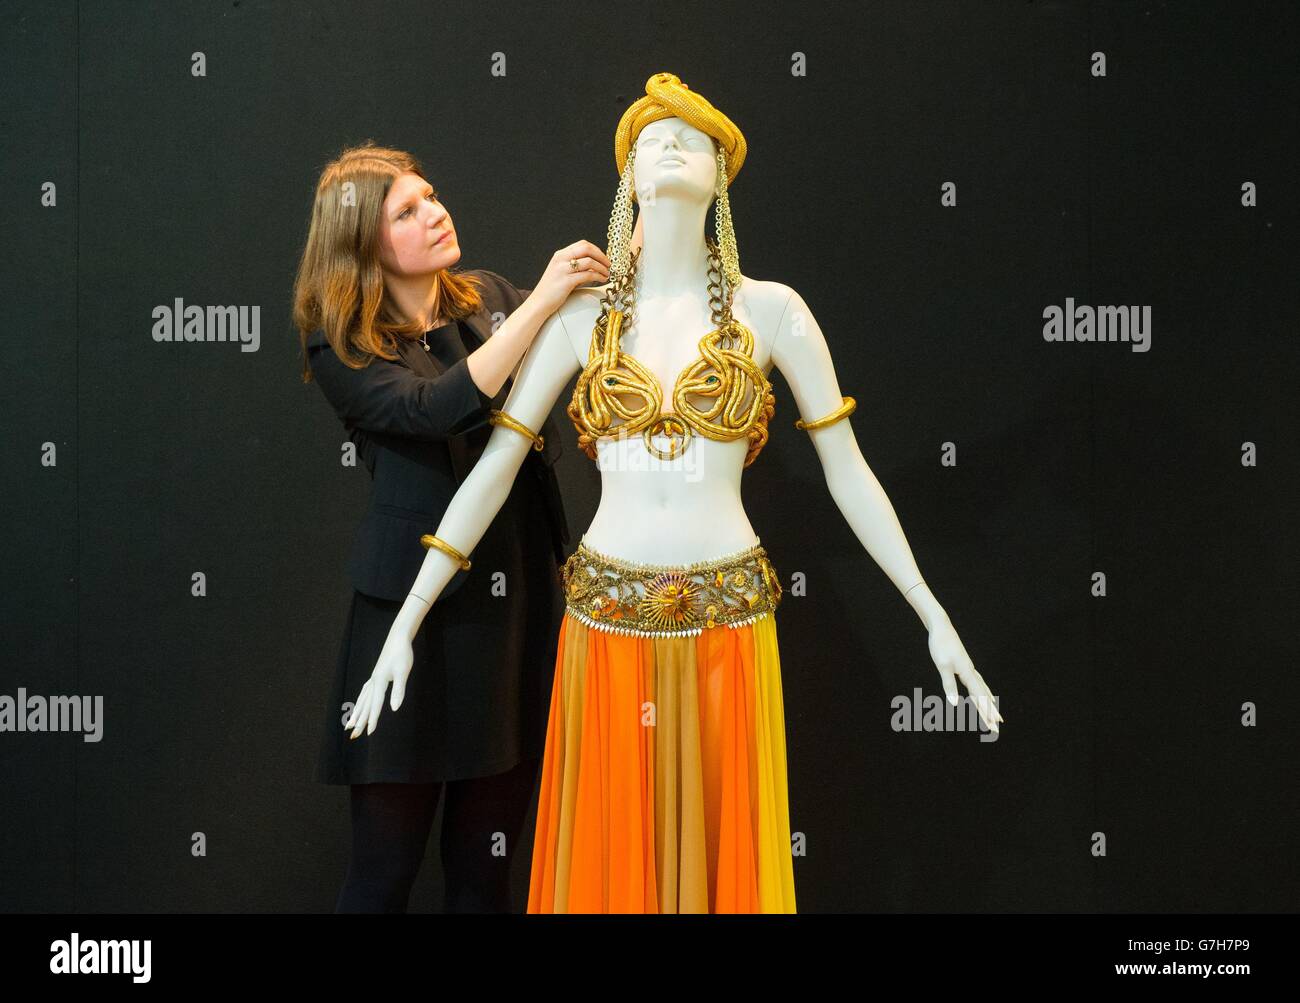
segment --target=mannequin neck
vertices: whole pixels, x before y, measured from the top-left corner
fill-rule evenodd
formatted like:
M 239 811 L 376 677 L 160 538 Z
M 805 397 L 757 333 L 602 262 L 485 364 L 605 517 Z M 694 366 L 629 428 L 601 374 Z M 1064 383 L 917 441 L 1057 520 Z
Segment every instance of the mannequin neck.
M 710 202 L 686 201 L 660 194 L 654 205 L 641 208 L 643 224 L 643 244 L 638 263 L 639 283 L 638 298 L 678 295 L 687 291 L 704 291 L 708 280 L 708 253 L 704 238 L 704 225 Z

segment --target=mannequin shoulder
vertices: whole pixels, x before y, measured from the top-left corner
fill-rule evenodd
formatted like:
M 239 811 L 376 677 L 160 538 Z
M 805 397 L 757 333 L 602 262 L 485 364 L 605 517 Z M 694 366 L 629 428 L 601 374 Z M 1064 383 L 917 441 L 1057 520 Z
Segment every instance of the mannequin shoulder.
M 574 289 L 561 307 L 559 312 L 567 319 L 572 318 L 578 319 L 590 316 L 593 322 L 600 313 L 602 301 L 609 286 L 609 282 L 600 285 L 582 286 Z
M 786 284 L 770 280 L 757 280 L 744 277 L 743 282 L 739 288 L 737 298 L 743 298 L 756 320 L 769 318 L 773 324 L 778 321 L 787 304 L 795 294 L 794 290 Z
M 793 288 L 781 282 L 766 280 L 756 280 L 746 277 L 738 290 L 737 299 L 742 299 L 751 321 L 751 325 L 762 341 L 770 348 L 780 333 L 781 329 L 790 326 L 790 312 L 797 307 L 803 307 L 803 300 Z

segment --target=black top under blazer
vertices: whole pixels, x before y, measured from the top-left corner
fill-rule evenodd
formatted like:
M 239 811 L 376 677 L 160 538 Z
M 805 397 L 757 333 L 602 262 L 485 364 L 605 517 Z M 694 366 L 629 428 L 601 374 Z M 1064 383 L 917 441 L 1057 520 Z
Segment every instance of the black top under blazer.
M 320 329 L 307 338 L 306 349 L 312 374 L 349 433 L 373 478 L 369 503 L 354 538 L 347 571 L 357 592 L 393 601 L 406 599 L 427 553 L 418 540 L 423 533 L 435 533 L 449 503 L 472 466 L 463 434 L 485 424 L 493 402 L 475 386 L 464 359 L 445 369 L 417 340 L 398 339 L 399 360 L 376 358 L 359 370 L 343 364 Z M 570 536 L 553 467 L 560 453 L 560 433 L 550 416 L 539 431 L 546 443 L 542 452 L 531 449 L 519 475 L 539 477 L 557 562 L 562 562 Z M 498 274 L 482 269 L 463 272 L 481 278 L 482 309 L 462 321 L 482 343 L 491 335 L 495 313 L 499 322 L 516 310 L 531 290 L 519 290 Z M 449 596 L 465 581 L 466 572 L 458 571 L 440 595 Z

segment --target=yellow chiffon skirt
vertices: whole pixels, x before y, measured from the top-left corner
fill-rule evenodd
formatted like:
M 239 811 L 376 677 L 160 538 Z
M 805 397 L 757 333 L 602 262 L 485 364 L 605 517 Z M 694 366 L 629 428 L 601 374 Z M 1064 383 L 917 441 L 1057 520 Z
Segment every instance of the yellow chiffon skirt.
M 774 617 L 767 615 L 741 626 L 716 625 L 691 636 L 647 637 L 596 630 L 571 615 L 564 618 L 559 641 L 543 764 L 528 900 L 529 913 L 794 913 L 795 907 L 781 679 Z

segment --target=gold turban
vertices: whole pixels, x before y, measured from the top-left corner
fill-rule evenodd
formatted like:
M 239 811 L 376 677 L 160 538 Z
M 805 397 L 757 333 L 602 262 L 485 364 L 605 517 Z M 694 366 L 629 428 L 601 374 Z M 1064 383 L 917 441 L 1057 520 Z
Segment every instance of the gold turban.
M 677 117 L 714 138 L 726 156 L 728 185 L 733 183 L 745 159 L 746 145 L 744 137 L 732 121 L 700 95 L 692 91 L 673 74 L 662 72 L 649 77 L 645 86 L 646 96 L 637 100 L 625 111 L 616 129 L 615 142 L 615 155 L 618 172 L 622 173 L 630 150 L 641 130 L 650 123 L 672 117 Z

